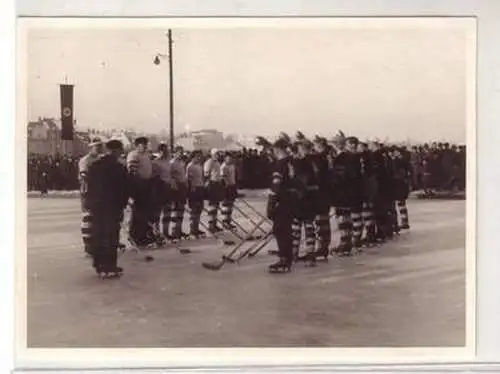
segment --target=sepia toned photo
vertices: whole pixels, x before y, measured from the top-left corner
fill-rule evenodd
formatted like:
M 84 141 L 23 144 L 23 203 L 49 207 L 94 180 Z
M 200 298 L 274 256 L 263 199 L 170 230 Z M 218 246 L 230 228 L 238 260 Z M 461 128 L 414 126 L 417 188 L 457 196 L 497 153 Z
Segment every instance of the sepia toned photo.
M 26 157 L 21 161 L 25 219 L 18 250 L 20 334 L 27 349 L 87 348 L 471 348 L 473 343 L 474 278 L 475 176 L 475 21 L 460 18 L 369 19 L 245 20 L 194 21 L 178 20 L 97 23 L 74 20 L 20 23 L 19 52 L 20 56 L 18 138 Z

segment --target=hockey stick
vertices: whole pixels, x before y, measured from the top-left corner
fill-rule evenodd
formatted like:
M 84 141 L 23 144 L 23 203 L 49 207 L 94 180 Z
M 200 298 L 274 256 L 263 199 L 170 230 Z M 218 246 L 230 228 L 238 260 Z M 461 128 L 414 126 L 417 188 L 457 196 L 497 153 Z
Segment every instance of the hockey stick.
M 250 257 L 251 258 L 255 256 L 271 242 L 273 238 L 272 232 L 268 232 L 264 237 L 259 243 L 255 249 L 255 250 L 248 253 L 248 257 Z
M 227 255 L 223 255 L 221 261 L 217 263 L 209 263 L 205 262 L 201 264 L 205 269 L 217 271 L 221 269 L 225 263 L 232 260 L 231 258 L 243 245 L 247 241 L 243 240 L 235 246 L 231 252 Z M 251 230 L 250 234 L 253 235 L 258 229 L 265 221 L 266 220 L 262 220 L 255 228 Z
M 249 248 L 241 253 L 238 257 L 239 258 L 233 259 L 227 258 L 226 260 L 231 263 L 235 263 L 239 264 L 239 261 L 248 256 L 249 257 L 253 257 L 261 250 L 266 246 L 268 245 L 272 238 L 271 232 L 267 233 L 265 237 L 258 241 L 253 243 Z

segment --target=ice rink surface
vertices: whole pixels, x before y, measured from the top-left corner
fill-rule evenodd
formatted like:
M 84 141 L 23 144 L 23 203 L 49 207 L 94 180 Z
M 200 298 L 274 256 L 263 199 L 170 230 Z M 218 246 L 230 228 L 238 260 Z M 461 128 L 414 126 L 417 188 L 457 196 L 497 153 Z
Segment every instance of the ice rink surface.
M 81 213 L 78 199 L 62 198 L 29 198 L 28 202 L 27 317 L 28 346 L 41 348 L 116 347 L 284 347 L 303 346 L 368 347 L 463 346 L 465 342 L 465 201 L 423 200 L 409 200 L 411 230 L 378 248 L 373 248 L 350 258 L 330 258 L 329 263 L 319 262 L 317 268 L 307 268 L 298 263 L 290 274 L 282 275 L 267 274 L 267 267 L 274 259 L 266 251 L 275 248 L 274 241 L 254 258 L 245 258 L 238 264 L 226 264 L 218 273 L 207 270 L 200 265 L 204 261 L 216 261 L 230 249 L 211 239 L 184 242 L 181 246 L 191 249 L 192 253 L 184 255 L 171 245 L 153 252 L 154 262 L 144 262 L 144 255 L 129 250 L 120 256 L 119 263 L 126 272 L 120 280 L 99 280 L 93 271 L 90 260 L 84 257 L 81 243 L 80 230 Z M 250 199 L 250 203 L 260 211 L 264 210 L 264 199 Z M 243 225 L 250 224 L 240 216 L 236 217 Z

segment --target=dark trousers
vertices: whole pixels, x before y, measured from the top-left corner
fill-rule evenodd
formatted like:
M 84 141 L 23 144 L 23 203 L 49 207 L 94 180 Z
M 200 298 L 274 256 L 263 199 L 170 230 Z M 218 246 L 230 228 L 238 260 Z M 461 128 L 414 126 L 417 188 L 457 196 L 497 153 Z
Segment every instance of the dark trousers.
M 279 257 L 287 260 L 288 261 L 293 261 L 293 248 L 292 225 L 292 218 L 285 216 L 277 216 L 273 224 L 273 233 L 276 239 L 278 247 L 278 253 Z
M 93 265 L 96 270 L 111 271 L 116 268 L 117 262 L 117 250 L 119 242 L 121 223 L 123 216 L 122 212 L 111 212 L 102 210 L 104 211 L 92 212 L 93 224 L 91 228 L 91 248 L 93 259 Z
M 393 207 L 391 206 L 392 200 L 385 198 L 380 198 L 375 201 L 374 206 L 374 216 L 376 224 L 376 237 L 381 239 L 385 239 L 393 234 L 393 222 L 392 211 Z
M 200 232 L 199 228 L 201 215 L 203 211 L 204 205 L 204 191 L 203 187 L 198 187 L 189 193 L 188 199 L 188 203 L 190 216 L 190 234 L 196 234 Z
M 237 189 L 236 185 L 233 185 L 224 187 L 224 198 L 221 204 L 221 211 L 222 221 L 225 226 L 231 225 L 232 221 L 232 216 L 233 212 L 234 204 L 237 194 Z
M 217 227 L 218 219 L 218 212 L 220 203 L 223 199 L 223 188 L 221 183 L 215 182 L 210 182 L 208 186 L 208 207 L 207 211 L 208 217 L 208 223 L 209 229 L 213 230 Z
M 130 236 L 137 245 L 145 245 L 150 244 L 153 240 L 152 226 L 154 219 L 154 210 L 152 206 L 151 186 L 148 180 L 138 180 L 134 186 L 134 203 L 132 209 L 132 215 L 130 225 Z
M 178 186 L 177 190 L 174 191 L 173 198 L 173 206 L 171 220 L 173 224 L 172 234 L 175 238 L 180 237 L 183 231 L 182 230 L 185 210 L 187 190 L 186 186 Z

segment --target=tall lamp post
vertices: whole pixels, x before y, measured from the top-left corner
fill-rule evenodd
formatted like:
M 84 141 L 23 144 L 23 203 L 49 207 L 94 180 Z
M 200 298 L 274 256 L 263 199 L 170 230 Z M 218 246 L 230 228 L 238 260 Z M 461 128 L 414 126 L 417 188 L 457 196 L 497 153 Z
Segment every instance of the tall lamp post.
M 174 98 L 173 73 L 173 59 L 172 44 L 173 46 L 172 37 L 172 31 L 173 30 L 169 29 L 167 34 L 168 40 L 168 55 L 157 53 L 153 61 L 155 65 L 159 65 L 162 58 L 167 58 L 169 63 L 169 110 L 170 120 L 169 127 L 170 147 L 170 151 L 173 152 L 174 150 Z

